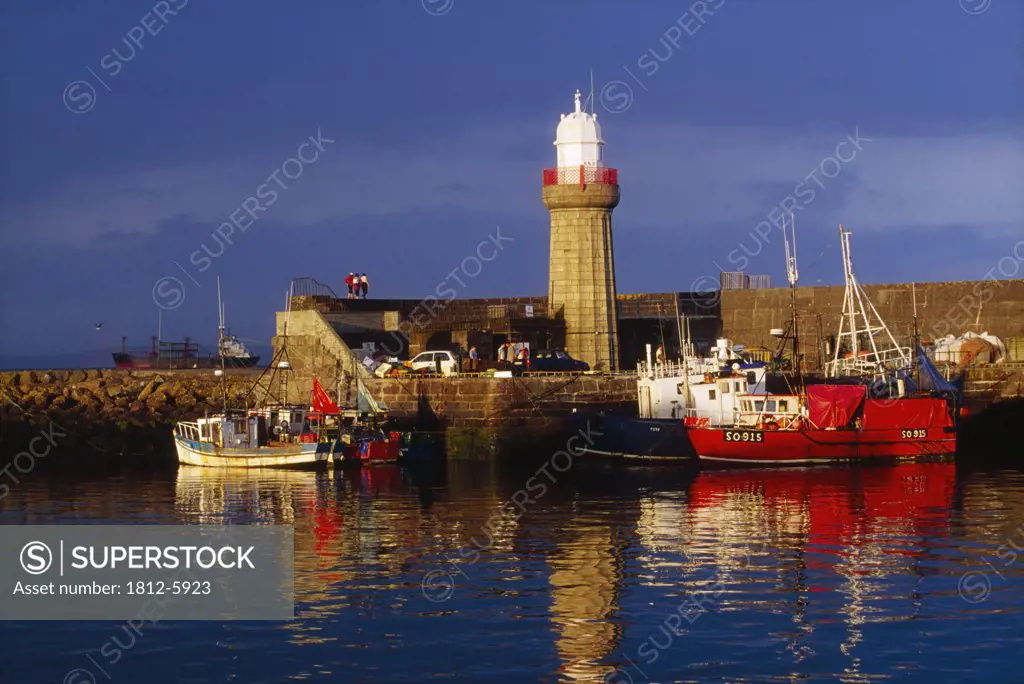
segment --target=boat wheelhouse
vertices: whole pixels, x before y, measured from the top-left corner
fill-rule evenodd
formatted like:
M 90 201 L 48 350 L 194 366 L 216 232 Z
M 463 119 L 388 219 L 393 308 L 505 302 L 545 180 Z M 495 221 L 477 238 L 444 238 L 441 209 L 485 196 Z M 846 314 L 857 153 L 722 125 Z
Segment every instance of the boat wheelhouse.
M 730 340 L 721 337 L 706 357 L 696 356 L 690 344 L 684 344 L 684 358 L 678 361 L 652 363 L 650 347 L 645 362 L 638 363 L 637 380 L 637 417 L 612 415 L 584 416 L 598 420 L 600 436 L 583 449 L 588 453 L 601 456 L 667 460 L 694 459 L 696 455 L 687 436 L 687 425 L 717 425 L 731 420 L 735 410 L 735 397 L 740 393 L 764 391 L 767 367 L 763 362 L 749 363 L 736 352 Z

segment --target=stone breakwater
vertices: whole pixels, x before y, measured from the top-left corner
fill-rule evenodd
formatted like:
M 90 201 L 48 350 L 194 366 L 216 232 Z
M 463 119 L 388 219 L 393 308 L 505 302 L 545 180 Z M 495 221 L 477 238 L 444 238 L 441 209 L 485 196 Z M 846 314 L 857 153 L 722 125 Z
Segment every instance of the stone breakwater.
M 82 454 L 81 445 L 94 452 L 136 456 L 150 454 L 162 460 L 173 460 L 171 432 L 175 423 L 219 410 L 224 401 L 220 381 L 211 371 L 136 371 L 112 369 L 0 372 L 0 453 L 8 457 L 23 452 L 34 438 L 37 450 L 58 454 L 57 458 L 45 457 L 48 462 L 62 460 L 64 454 Z M 635 405 L 635 379 L 627 376 L 536 376 L 520 378 L 372 378 L 367 381 L 368 390 L 385 404 L 400 426 L 437 430 L 456 428 L 452 435 L 470 434 L 474 445 L 480 440 L 504 444 L 533 443 L 556 438 L 573 408 L 621 410 Z M 227 371 L 228 405 L 242 406 L 260 371 Z M 301 378 L 293 378 L 291 397 L 308 395 Z
M 66 447 L 88 445 L 97 450 L 118 453 L 129 451 L 154 452 L 171 447 L 170 433 L 176 421 L 199 417 L 205 412 L 218 410 L 224 403 L 221 381 L 210 371 L 136 371 L 111 369 L 107 370 L 65 370 L 0 372 L 0 453 L 11 454 L 19 452 L 43 430 L 53 453 L 62 454 L 70 451 Z M 256 377 L 251 371 L 229 371 L 226 376 L 227 398 L 231 405 L 240 406 Z

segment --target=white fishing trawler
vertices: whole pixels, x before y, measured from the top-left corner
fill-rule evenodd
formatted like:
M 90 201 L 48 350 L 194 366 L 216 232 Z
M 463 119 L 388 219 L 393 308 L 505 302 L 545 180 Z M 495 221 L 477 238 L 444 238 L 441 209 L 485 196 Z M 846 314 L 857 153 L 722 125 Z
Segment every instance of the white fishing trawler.
M 604 415 L 593 417 L 600 423 L 599 434 L 585 449 L 587 453 L 602 456 L 648 459 L 693 459 L 696 454 L 687 436 L 687 427 L 691 425 L 717 425 L 730 419 L 737 408 L 736 397 L 740 394 L 764 391 L 767 367 L 763 362 L 749 362 L 736 351 L 730 339 L 719 338 L 707 356 L 699 356 L 685 334 L 682 358 L 677 361 L 652 361 L 650 344 L 647 349 L 647 359 L 637 365 L 637 417 L 621 415 Z
M 179 464 L 199 466 L 258 467 L 291 467 L 313 465 L 319 460 L 326 460 L 330 445 L 322 446 L 328 424 L 310 423 L 310 407 L 290 404 L 280 400 L 276 393 L 278 386 L 282 397 L 287 397 L 287 376 L 291 369 L 287 354 L 287 345 L 283 342 L 280 349 L 247 396 L 263 391 L 253 408 L 230 410 L 227 405 L 224 365 L 215 373 L 221 377 L 225 408 L 220 412 L 206 415 L 194 421 L 177 422 L 174 431 L 174 439 Z M 220 322 L 219 348 L 223 348 L 226 342 L 223 305 L 218 277 L 218 302 Z M 320 387 L 315 382 L 314 393 Z
M 175 444 L 179 463 L 187 465 L 233 467 L 292 467 L 313 465 L 329 459 L 330 445 L 320 441 L 318 431 L 308 423 L 309 407 L 283 406 L 268 406 L 254 411 L 217 413 L 194 421 L 180 421 L 175 428 Z

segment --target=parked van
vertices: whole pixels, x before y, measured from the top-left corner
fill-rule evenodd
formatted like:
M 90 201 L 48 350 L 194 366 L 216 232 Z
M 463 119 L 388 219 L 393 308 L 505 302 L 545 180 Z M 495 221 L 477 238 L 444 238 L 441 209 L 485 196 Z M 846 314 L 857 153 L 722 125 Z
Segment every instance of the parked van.
M 427 351 L 419 354 L 409 361 L 408 364 L 413 370 L 424 370 L 436 372 L 438 361 L 440 361 L 440 367 L 442 375 L 447 375 L 458 372 L 458 362 L 456 357 L 451 351 Z

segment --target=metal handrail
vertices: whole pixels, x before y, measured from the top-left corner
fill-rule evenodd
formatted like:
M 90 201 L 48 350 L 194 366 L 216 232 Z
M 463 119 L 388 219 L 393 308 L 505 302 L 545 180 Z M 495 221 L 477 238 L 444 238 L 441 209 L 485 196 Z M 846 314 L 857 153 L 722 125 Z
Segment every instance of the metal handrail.
M 178 422 L 175 428 L 176 435 L 184 439 L 200 442 L 200 432 L 198 423 L 194 422 Z
M 849 375 L 874 374 L 902 370 L 905 363 L 911 356 L 911 348 L 895 348 L 882 351 L 876 356 L 875 354 L 844 357 L 832 361 L 827 364 L 829 374 L 834 376 Z
M 617 169 L 603 166 L 593 166 L 579 165 L 544 169 L 542 176 L 544 186 L 555 185 L 574 185 L 597 184 L 618 185 Z
M 692 360 L 688 362 L 676 361 L 667 361 L 663 363 L 653 363 L 649 365 L 644 361 L 638 362 L 637 369 L 633 374 L 651 379 L 660 379 L 676 377 L 680 377 L 685 374 L 692 376 L 718 372 L 721 368 L 721 363 L 703 360 Z

